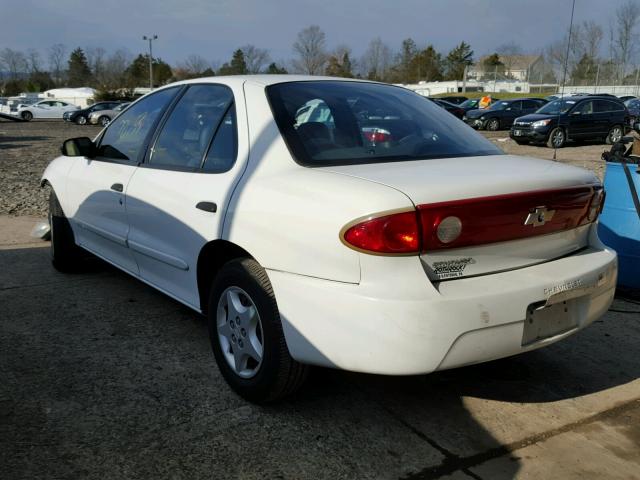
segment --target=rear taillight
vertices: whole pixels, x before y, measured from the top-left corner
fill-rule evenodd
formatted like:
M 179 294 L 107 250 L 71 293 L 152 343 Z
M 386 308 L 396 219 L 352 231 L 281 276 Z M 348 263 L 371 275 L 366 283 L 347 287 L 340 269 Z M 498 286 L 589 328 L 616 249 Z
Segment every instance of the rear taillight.
M 392 140 L 392 136 L 388 130 L 372 127 L 366 127 L 362 129 L 364 137 L 370 142 L 374 144 L 379 143 L 387 142 Z
M 370 253 L 389 255 L 398 254 L 406 255 L 439 250 L 481 245 L 533 237 L 572 229 L 594 222 L 602 210 L 605 196 L 601 186 L 582 186 L 569 188 L 491 196 L 431 204 L 418 205 L 415 210 L 370 217 L 348 225 L 343 229 L 341 237 L 345 244 L 355 249 Z
M 405 255 L 420 253 L 420 230 L 418 224 L 418 217 L 415 210 L 411 210 L 363 220 L 346 227 L 341 237 L 348 246 L 365 252 L 390 255 L 397 254 Z

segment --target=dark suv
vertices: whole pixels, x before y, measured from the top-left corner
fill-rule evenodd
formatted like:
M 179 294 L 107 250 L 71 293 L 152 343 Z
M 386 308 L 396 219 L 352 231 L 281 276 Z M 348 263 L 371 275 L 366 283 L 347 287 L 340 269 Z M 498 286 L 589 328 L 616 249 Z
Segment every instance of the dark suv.
M 474 128 L 491 130 L 493 131 L 510 127 L 516 118 L 534 112 L 547 103 L 545 100 L 537 98 L 520 98 L 514 99 L 497 101 L 486 109 L 478 110 L 468 110 L 463 120 Z
M 624 104 L 615 97 L 607 96 L 573 96 L 550 102 L 535 113 L 516 118 L 510 131 L 510 137 L 519 144 L 536 143 L 546 143 L 548 147 L 562 148 L 568 140 L 605 140 L 609 145 L 616 142 L 627 132 L 630 119 L 629 114 Z
M 79 110 L 70 111 L 63 114 L 63 120 L 70 122 L 74 122 L 78 124 L 83 125 L 87 124 L 88 118 L 91 113 L 102 110 L 110 110 L 116 107 L 123 102 L 115 101 L 108 101 L 104 102 L 99 102 L 92 105 L 86 108 Z

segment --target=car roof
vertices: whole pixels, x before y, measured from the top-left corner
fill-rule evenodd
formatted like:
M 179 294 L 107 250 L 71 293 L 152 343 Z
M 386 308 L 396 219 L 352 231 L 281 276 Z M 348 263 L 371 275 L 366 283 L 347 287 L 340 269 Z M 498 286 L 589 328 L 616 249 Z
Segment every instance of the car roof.
M 325 81 L 329 80 L 336 81 L 359 82 L 366 83 L 380 83 L 367 80 L 338 77 L 304 75 L 274 74 L 257 74 L 255 75 L 243 75 L 221 76 L 205 77 L 186 80 L 176 82 L 166 85 L 160 88 L 165 88 L 178 85 L 197 83 L 213 83 L 239 87 L 247 81 L 266 86 L 282 83 L 312 81 Z

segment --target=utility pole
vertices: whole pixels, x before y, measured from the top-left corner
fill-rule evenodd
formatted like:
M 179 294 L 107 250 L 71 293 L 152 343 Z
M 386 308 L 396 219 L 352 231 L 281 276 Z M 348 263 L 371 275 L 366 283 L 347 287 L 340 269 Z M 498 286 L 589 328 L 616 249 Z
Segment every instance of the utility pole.
M 153 40 L 157 40 L 158 36 L 156 35 L 152 35 L 146 36 L 147 35 L 143 36 L 143 40 L 147 40 L 149 43 L 149 86 L 150 90 L 153 90 L 153 69 L 152 64 L 153 60 L 152 51 L 152 42 Z
M 466 93 L 467 74 L 468 70 L 468 65 L 465 65 L 464 67 L 463 78 L 462 93 Z
M 597 93 L 599 82 L 600 66 L 600 62 L 599 64 L 598 62 L 597 67 L 595 82 L 595 89 L 594 93 Z

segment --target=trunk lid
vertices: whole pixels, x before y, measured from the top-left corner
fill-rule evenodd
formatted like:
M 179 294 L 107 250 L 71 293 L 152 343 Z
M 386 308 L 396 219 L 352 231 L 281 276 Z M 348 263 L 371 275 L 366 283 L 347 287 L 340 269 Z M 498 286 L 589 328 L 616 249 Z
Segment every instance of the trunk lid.
M 429 277 L 435 281 L 485 274 L 518 268 L 555 259 L 587 246 L 592 214 L 592 199 L 596 197 L 600 182 L 592 172 L 579 168 L 544 160 L 506 155 L 496 155 L 377 164 L 352 165 L 322 168 L 338 174 L 352 176 L 389 186 L 405 194 L 419 210 L 422 224 L 424 248 L 421 259 Z M 436 227 L 445 217 L 459 217 L 462 221 L 462 233 L 458 239 L 444 245 L 436 236 Z

